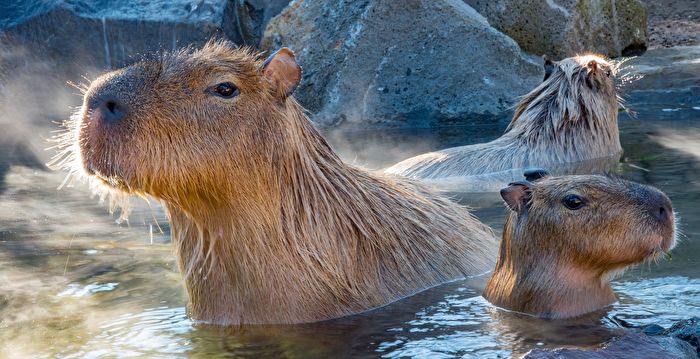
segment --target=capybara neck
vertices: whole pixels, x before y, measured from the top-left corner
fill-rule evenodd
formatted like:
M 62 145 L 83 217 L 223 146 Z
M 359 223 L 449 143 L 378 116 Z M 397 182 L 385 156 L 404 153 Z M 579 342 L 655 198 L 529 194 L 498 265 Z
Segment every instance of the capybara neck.
M 498 244 L 491 230 L 458 205 L 406 180 L 375 175 L 343 163 L 313 126 L 291 94 L 301 79 L 301 70 L 290 50 L 282 49 L 263 62 L 254 55 L 221 42 L 211 42 L 200 50 L 185 50 L 110 73 L 94 81 L 86 93 L 82 110 L 75 117 L 63 139 L 66 168 L 73 172 L 79 167 L 116 193 L 150 195 L 162 201 L 170 217 L 172 238 L 189 297 L 189 313 L 195 320 L 224 324 L 251 323 L 269 324 L 311 322 L 349 315 L 380 306 L 451 279 L 488 272 L 494 264 Z
M 603 176 L 564 176 L 560 177 L 546 177 L 534 182 L 517 182 L 502 190 L 501 194 L 511 210 L 505 224 L 496 267 L 484 293 L 484 297 L 496 305 L 513 310 L 549 318 L 563 318 L 574 317 L 600 309 L 617 301 L 610 283 L 611 278 L 628 266 L 656 257 L 672 248 L 675 243 L 674 216 L 669 199 L 661 192 L 651 187 Z
M 573 317 L 597 310 L 615 302 L 616 298 L 605 272 L 598 272 L 569 263 L 564 262 L 556 256 L 543 253 L 533 253 L 524 258 L 523 253 L 514 253 L 509 246 L 511 233 L 504 234 L 499 261 L 490 279 L 484 297 L 500 307 L 549 318 L 564 318 Z
M 413 157 L 389 167 L 385 172 L 420 179 L 436 179 L 478 175 L 509 170 L 536 167 L 552 168 L 557 165 L 618 156 L 621 152 L 617 119 L 619 100 L 613 81 L 615 66 L 599 56 L 587 55 L 564 59 L 556 63 L 545 59 L 545 77 L 542 83 L 522 98 L 516 107 L 514 115 L 505 133 L 492 142 L 450 148 Z

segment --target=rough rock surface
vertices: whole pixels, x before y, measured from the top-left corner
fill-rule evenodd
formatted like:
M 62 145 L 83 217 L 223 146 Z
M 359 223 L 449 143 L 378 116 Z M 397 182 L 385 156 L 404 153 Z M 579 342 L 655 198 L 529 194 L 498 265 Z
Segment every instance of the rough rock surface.
M 649 48 L 681 46 L 690 46 L 700 44 L 700 7 L 697 0 L 643 0 L 648 7 L 649 19 L 648 23 L 649 31 Z
M 630 332 L 622 336 L 612 340 L 601 348 L 596 350 L 570 349 L 566 348 L 550 350 L 551 349 L 535 349 L 526 354 L 522 359 L 616 359 L 678 359 L 683 358 L 692 359 L 696 358 L 694 350 L 691 345 L 686 342 L 674 338 L 662 337 L 661 340 L 640 333 Z
M 513 38 L 524 51 L 539 55 L 547 55 L 556 59 L 568 57 L 580 52 L 591 51 L 614 57 L 625 55 L 638 54 L 646 49 L 647 33 L 647 12 L 645 6 L 638 0 L 464 0 L 488 19 L 491 25 Z
M 23 47 L 35 54 L 39 54 L 58 63 L 80 67 L 114 68 L 123 66 L 135 57 L 161 50 L 170 50 L 189 44 L 200 44 L 214 36 L 223 36 L 239 44 L 254 45 L 258 43 L 265 24 L 271 17 L 280 12 L 289 0 L 201 0 L 196 2 L 184 0 L 168 1 L 120 1 L 95 0 L 91 1 L 42 1 L 4 2 L 0 4 L 0 47 Z
M 295 93 L 302 104 L 315 114 L 314 118 L 321 126 L 366 127 L 426 127 L 483 120 L 490 121 L 504 113 L 517 99 L 540 81 L 542 72 L 537 60 L 524 55 L 513 40 L 491 27 L 485 19 L 461 0 L 373 0 L 351 1 L 336 0 L 324 1 L 297 0 L 290 3 L 288 7 L 268 24 L 260 47 L 272 50 L 286 45 L 297 52 L 298 59 L 304 68 L 303 81 Z
M 665 335 L 683 340 L 693 346 L 696 350 L 696 354 L 700 357 L 700 318 L 693 318 L 678 322 L 677 322 L 663 333 Z

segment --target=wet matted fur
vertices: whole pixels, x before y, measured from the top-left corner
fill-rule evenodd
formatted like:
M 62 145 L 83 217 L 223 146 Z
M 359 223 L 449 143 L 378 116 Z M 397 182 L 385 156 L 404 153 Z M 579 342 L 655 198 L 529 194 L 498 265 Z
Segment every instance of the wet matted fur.
M 198 50 L 188 49 L 139 63 L 97 78 L 86 90 L 84 103 L 58 139 L 60 151 L 55 164 L 73 174 L 104 184 L 96 187 L 119 196 L 149 195 L 163 202 L 171 220 L 172 238 L 189 297 L 189 314 L 196 320 L 225 324 L 248 323 L 294 323 L 318 321 L 356 313 L 383 305 L 454 278 L 483 273 L 494 267 L 498 243 L 491 229 L 474 218 L 465 208 L 407 180 L 373 174 L 343 163 L 309 121 L 301 106 L 289 95 L 300 75 L 293 54 L 285 48 L 263 63 L 258 56 L 244 49 L 235 49 L 225 42 L 215 41 Z M 105 121 L 96 109 L 104 99 L 111 99 L 127 113 L 118 121 Z M 212 94 L 220 83 L 234 84 L 240 93 L 230 99 Z
M 612 177 L 597 175 L 579 175 L 575 176 L 545 177 L 534 182 L 520 181 L 500 191 L 511 210 L 505 224 L 497 264 L 484 293 L 484 298 L 497 305 L 508 309 L 549 318 L 573 317 L 600 309 L 617 301 L 609 281 L 631 265 L 655 259 L 672 248 L 676 242 L 676 219 L 669 198 L 656 188 Z
M 513 118 L 505 133 L 493 142 L 450 148 L 413 157 L 400 162 L 386 169 L 386 173 L 395 174 L 417 179 L 435 179 L 479 175 L 516 169 L 523 169 L 532 167 L 551 168 L 558 164 L 584 161 L 603 157 L 618 156 L 621 152 L 618 129 L 617 115 L 620 101 L 613 81 L 617 66 L 597 55 L 583 55 L 565 59 L 555 63 L 545 60 L 545 78 L 541 84 L 522 98 L 517 107 Z

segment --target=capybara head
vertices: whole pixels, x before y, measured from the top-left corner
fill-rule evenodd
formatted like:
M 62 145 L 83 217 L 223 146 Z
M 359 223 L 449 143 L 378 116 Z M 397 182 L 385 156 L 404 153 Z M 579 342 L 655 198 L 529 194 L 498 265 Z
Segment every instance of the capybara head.
M 572 90 L 583 94 L 589 91 L 591 92 L 614 97 L 616 93 L 615 88 L 614 80 L 617 70 L 615 65 L 599 55 L 587 54 L 564 59 L 558 62 L 554 62 L 545 57 L 544 62 L 545 75 L 542 82 L 552 85 L 556 85 L 562 89 L 567 83 Z
M 675 244 L 674 214 L 670 200 L 664 193 L 652 187 L 624 180 L 598 175 L 583 175 L 579 176 L 544 177 L 533 182 L 525 181 L 513 183 L 500 192 L 511 211 L 504 230 L 504 239 L 508 237 L 508 254 L 515 256 L 528 256 L 553 258 L 599 273 L 614 271 L 670 250 Z
M 253 171 L 252 167 L 266 159 L 255 156 L 272 146 L 271 139 L 285 137 L 278 130 L 282 125 L 274 122 L 281 118 L 286 97 L 290 95 L 300 80 L 302 71 L 290 50 L 283 48 L 263 62 L 249 51 L 238 49 L 223 41 L 212 41 L 199 50 L 188 49 L 166 55 L 154 60 L 145 60 L 120 70 L 110 72 L 93 81 L 85 94 L 82 108 L 77 117 L 80 160 L 86 172 L 113 187 L 131 193 L 146 193 L 165 198 L 179 192 L 215 187 L 222 182 L 220 176 L 231 167 Z M 228 182 L 236 185 L 235 171 L 230 171 Z M 211 189 L 206 195 L 217 195 Z
M 583 127 L 592 132 L 604 130 L 609 131 L 608 127 L 615 127 L 614 136 L 617 136 L 617 114 L 619 107 L 620 99 L 617 94 L 614 80 L 617 68 L 615 64 L 598 55 L 589 54 L 567 58 L 557 62 L 544 58 L 544 78 L 541 84 L 522 98 L 517 107 L 509 129 L 519 126 L 535 126 L 527 132 L 538 132 L 533 130 L 548 123 L 551 133 L 558 133 L 565 129 L 573 127 Z
M 652 187 L 601 175 L 587 175 L 548 177 L 544 171 L 527 171 L 526 176 L 529 180 L 512 183 L 500 193 L 511 211 L 505 223 L 497 265 L 484 292 L 484 297 L 494 304 L 513 310 L 550 318 L 568 318 L 595 311 L 613 303 L 616 299 L 610 283 L 611 277 L 628 266 L 657 256 L 675 246 L 675 230 L 674 215 L 670 201 L 666 195 Z

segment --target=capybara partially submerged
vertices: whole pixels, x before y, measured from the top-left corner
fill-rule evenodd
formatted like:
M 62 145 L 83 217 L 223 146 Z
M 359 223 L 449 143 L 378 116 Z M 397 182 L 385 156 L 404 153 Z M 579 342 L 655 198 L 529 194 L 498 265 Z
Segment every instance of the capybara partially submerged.
M 606 157 L 619 157 L 621 151 L 617 119 L 619 100 L 614 83 L 615 66 L 599 56 L 585 55 L 565 59 L 556 63 L 545 59 L 545 76 L 541 84 L 522 98 L 517 107 L 513 118 L 505 133 L 499 138 L 491 142 L 450 148 L 409 158 L 390 167 L 385 172 L 417 179 L 436 180 L 445 178 L 471 176 L 511 170 L 534 167 L 553 168 L 556 164 L 571 163 Z
M 485 290 L 484 297 L 495 305 L 512 310 L 549 318 L 564 318 L 577 316 L 600 309 L 617 301 L 609 282 L 612 277 L 627 267 L 656 257 L 670 250 L 676 243 L 674 215 L 670 200 L 664 193 L 652 187 L 601 175 L 581 175 L 577 176 L 545 177 L 534 182 L 522 181 L 514 183 L 500 192 L 511 211 L 505 223 L 498 262 Z
M 91 178 L 99 180 L 116 193 L 149 195 L 163 202 L 171 221 L 173 241 L 189 297 L 189 315 L 195 319 L 212 323 L 294 323 L 318 321 L 356 313 L 377 307 L 454 278 L 484 273 L 493 268 L 498 242 L 490 228 L 471 216 L 464 208 L 406 180 L 377 176 L 343 163 L 312 125 L 299 104 L 290 95 L 301 79 L 301 70 L 290 50 L 282 49 L 263 62 L 249 52 L 219 41 L 209 43 L 200 50 L 185 50 L 146 61 L 104 75 L 93 82 L 86 91 L 82 108 L 74 117 L 64 138 L 63 166 L 70 171 L 85 171 Z

